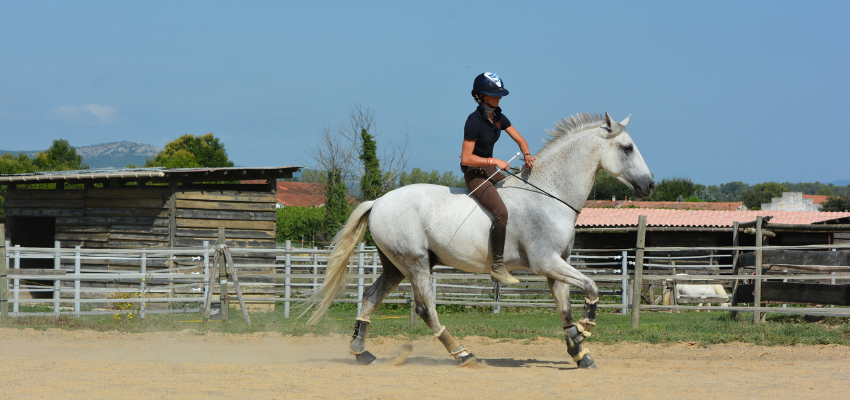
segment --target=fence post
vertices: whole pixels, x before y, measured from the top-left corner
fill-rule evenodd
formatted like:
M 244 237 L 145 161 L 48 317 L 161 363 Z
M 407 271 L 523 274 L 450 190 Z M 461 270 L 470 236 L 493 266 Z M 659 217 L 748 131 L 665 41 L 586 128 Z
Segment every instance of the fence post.
M 74 261 L 74 273 L 76 277 L 74 284 L 74 311 L 77 317 L 80 317 L 81 307 L 80 301 L 81 295 L 81 285 L 79 276 L 81 272 L 81 251 L 80 253 L 81 246 L 75 246 Z
M 217 266 L 219 274 L 220 290 L 220 303 L 221 321 L 229 321 L 229 311 L 228 290 L 226 260 L 226 258 L 223 253 L 219 257 L 219 265 Z M 222 251 L 226 243 L 225 234 L 225 227 L 219 227 L 218 230 L 217 251 Z
M 318 288 L 318 250 L 315 246 L 311 249 L 313 250 L 312 257 L 312 276 L 313 274 L 312 283 L 312 288 L 315 292 Z
M 374 253 L 372 253 L 372 258 L 371 256 L 372 273 L 373 277 L 372 278 L 371 284 L 374 284 L 377 279 L 377 272 L 378 258 L 377 247 Z
M 732 245 L 734 249 L 733 251 L 732 264 L 732 275 L 737 275 L 741 272 L 738 267 L 738 261 L 739 251 L 737 248 L 739 244 L 739 222 L 733 222 L 733 230 Z M 731 297 L 731 307 L 737 307 L 737 302 L 736 298 L 740 280 L 736 279 L 733 285 Z M 737 319 L 738 311 L 731 311 L 730 316 L 733 320 Z
M 0 318 L 4 319 L 8 318 L 8 289 L 7 266 L 6 252 L 5 229 L 5 224 L 0 224 Z
M 758 216 L 756 220 L 756 239 L 755 270 L 756 276 L 754 280 L 754 307 L 761 307 L 761 278 L 759 277 L 762 273 L 762 266 L 763 254 L 762 250 L 763 240 L 763 233 L 762 229 L 763 221 L 763 216 Z M 757 311 L 754 311 L 754 323 L 761 323 L 761 313 Z
M 364 257 L 365 243 L 361 242 L 359 245 L 358 260 L 358 271 L 357 298 L 358 301 L 357 306 L 357 312 L 359 316 L 362 308 L 362 304 L 364 288 L 364 280 L 363 276 L 365 272 L 364 265 Z
M 621 275 L 623 276 L 622 283 L 621 301 L 623 306 L 621 312 L 622 315 L 626 315 L 628 312 L 628 296 L 627 292 L 628 288 L 628 253 L 625 249 L 622 253 L 622 258 Z
M 141 299 L 144 300 L 140 304 L 140 318 L 146 318 L 146 302 L 144 301 L 146 298 L 146 271 L 147 267 L 146 262 L 146 252 L 142 251 L 140 257 L 140 273 L 142 274 L 142 278 L 140 282 L 140 290 L 139 294 Z
M 210 272 L 209 263 L 209 241 L 203 241 L 202 244 L 204 249 L 203 252 L 203 274 L 207 276 Z M 203 291 L 204 299 L 206 299 L 209 294 L 208 292 L 210 288 L 208 283 L 204 283 L 203 286 L 204 290 Z M 209 280 L 207 277 L 206 281 L 208 282 Z
M 676 278 L 677 273 L 675 260 L 671 260 L 673 279 L 672 284 L 672 288 L 670 294 L 670 303 L 674 306 L 678 306 L 678 298 L 677 300 L 678 290 L 677 291 L 678 284 Z M 663 289 L 662 291 L 662 304 L 663 302 Z M 679 313 L 679 309 L 674 312 Z
M 13 282 L 13 312 L 16 316 L 20 309 L 19 299 L 20 299 L 20 279 L 14 279 Z M 14 268 L 17 275 L 20 271 L 20 261 L 21 257 L 20 250 L 20 245 L 15 245 L 14 256 Z
M 494 314 L 499 314 L 500 312 L 500 306 L 498 303 L 502 302 L 501 301 L 501 290 L 500 292 L 501 287 L 499 286 L 501 286 L 499 282 L 494 282 L 493 284 L 494 296 L 494 302 L 493 311 Z
M 631 328 L 636 330 L 639 326 L 639 317 L 641 300 L 643 264 L 645 241 L 647 217 L 644 215 L 640 215 L 637 237 L 635 264 L 634 279 L 632 291 L 632 301 Z
M 60 313 L 60 302 L 61 280 L 54 280 L 54 287 L 53 296 L 54 304 L 54 311 L 55 317 L 58 317 Z M 61 261 L 60 254 L 59 250 L 61 246 L 60 241 L 54 241 L 54 248 L 56 251 L 54 254 L 54 270 L 61 270 Z
M 285 267 L 284 290 L 284 318 L 290 318 L 290 304 L 291 286 L 290 288 L 291 280 L 290 276 L 291 272 L 291 250 L 292 252 L 291 240 L 285 240 Z

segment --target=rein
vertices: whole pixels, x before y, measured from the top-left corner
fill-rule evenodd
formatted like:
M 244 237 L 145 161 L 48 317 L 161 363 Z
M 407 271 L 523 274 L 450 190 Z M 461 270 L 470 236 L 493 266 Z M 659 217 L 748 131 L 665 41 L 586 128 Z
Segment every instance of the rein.
M 509 171 L 502 171 L 507 173 L 517 179 L 533 187 L 544 194 L 562 203 L 574 211 L 579 215 L 581 211 L 572 206 L 559 198 L 553 195 L 531 183 L 521 178 L 513 173 Z

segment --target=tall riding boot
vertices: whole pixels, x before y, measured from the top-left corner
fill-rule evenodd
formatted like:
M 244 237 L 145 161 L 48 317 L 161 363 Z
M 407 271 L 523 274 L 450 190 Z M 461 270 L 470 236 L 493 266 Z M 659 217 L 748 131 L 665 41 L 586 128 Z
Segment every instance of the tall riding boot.
M 493 223 L 493 233 L 491 238 L 491 242 L 493 249 L 493 265 L 490 273 L 491 279 L 504 285 L 515 284 L 519 283 L 520 281 L 513 277 L 507 270 L 504 265 L 503 255 L 506 232 L 506 228 L 501 226 L 497 223 Z

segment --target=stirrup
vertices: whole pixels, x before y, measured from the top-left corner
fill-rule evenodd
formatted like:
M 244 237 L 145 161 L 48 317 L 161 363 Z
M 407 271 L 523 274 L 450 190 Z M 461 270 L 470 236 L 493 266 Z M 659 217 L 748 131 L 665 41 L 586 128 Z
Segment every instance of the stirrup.
M 490 272 L 491 280 L 495 282 L 499 282 L 501 284 L 506 285 L 517 284 L 521 282 L 514 277 L 507 270 L 502 264 L 498 266 L 494 264 L 494 265 Z

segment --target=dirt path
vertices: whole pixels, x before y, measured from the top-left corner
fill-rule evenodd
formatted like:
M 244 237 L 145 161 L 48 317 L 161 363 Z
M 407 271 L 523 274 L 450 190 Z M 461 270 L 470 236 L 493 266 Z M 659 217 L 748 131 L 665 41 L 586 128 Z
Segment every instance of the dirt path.
M 406 342 L 393 339 L 370 340 L 369 348 L 380 360 L 369 367 L 358 367 L 347 349 L 348 338 L 340 335 L 328 337 L 285 337 L 272 333 L 244 335 L 197 334 L 190 331 L 172 333 L 132 334 L 50 330 L 46 331 L 0 329 L 0 398 L 19 399 L 62 398 L 126 399 L 173 398 L 181 399 L 246 398 L 357 398 L 380 399 L 413 398 L 622 398 L 626 396 L 640 398 L 849 398 L 850 390 L 850 347 L 831 345 L 821 346 L 761 347 L 741 344 L 715 345 L 706 348 L 686 343 L 667 345 L 622 344 L 605 346 L 591 343 L 589 347 L 600 368 L 592 371 L 575 369 L 562 342 L 549 339 L 530 341 L 503 341 L 477 337 L 466 337 L 461 341 L 488 365 L 475 368 L 458 368 L 435 338 L 413 341 L 413 351 L 403 366 L 390 366 L 387 360 Z

